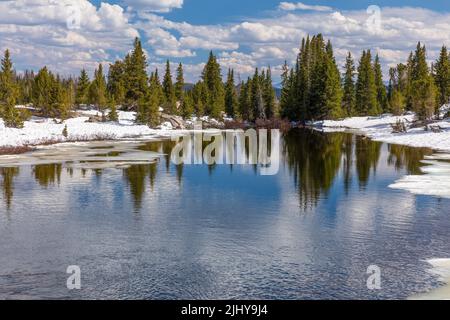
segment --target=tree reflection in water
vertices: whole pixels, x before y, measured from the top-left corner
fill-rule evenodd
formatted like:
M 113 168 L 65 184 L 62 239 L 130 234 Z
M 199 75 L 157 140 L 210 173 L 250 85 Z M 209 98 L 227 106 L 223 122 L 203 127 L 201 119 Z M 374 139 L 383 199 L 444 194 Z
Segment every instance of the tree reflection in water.
M 347 194 L 352 185 L 355 176 L 358 180 L 360 188 L 365 188 L 369 181 L 371 172 L 375 174 L 381 153 L 382 143 L 372 141 L 364 137 L 345 133 L 324 133 L 307 129 L 296 129 L 284 134 L 282 148 L 282 159 L 286 164 L 290 175 L 295 183 L 298 195 L 298 200 L 302 210 L 307 210 L 315 207 L 322 197 L 327 197 L 330 189 L 339 173 L 342 173 L 343 188 Z M 184 173 L 187 168 L 183 165 L 172 165 L 170 157 L 171 152 L 177 142 L 168 140 L 145 142 L 137 148 L 143 151 L 149 151 L 164 154 L 161 159 L 165 163 L 140 164 L 132 165 L 122 169 L 124 180 L 132 197 L 135 210 L 140 210 L 143 204 L 143 198 L 147 189 L 154 190 L 159 165 L 168 176 L 173 175 L 181 185 Z M 432 154 L 432 150 L 423 148 L 413 148 L 397 145 L 388 145 L 387 165 L 394 167 L 398 170 L 405 170 L 409 174 L 420 174 L 421 160 L 427 155 Z M 32 174 L 36 182 L 43 188 L 47 188 L 51 185 L 60 185 L 64 164 L 56 163 L 32 166 Z M 19 174 L 19 168 L 0 168 L 0 174 L 2 178 L 3 200 L 8 210 L 13 205 L 14 185 L 14 180 Z M 98 181 L 103 171 L 99 169 L 83 169 L 76 170 L 85 178 L 89 171 L 96 176 Z M 210 175 L 214 176 L 218 165 L 203 165 Z M 234 170 L 234 165 L 227 165 L 234 177 L 243 176 L 242 170 Z M 69 166 L 65 170 L 68 177 L 74 177 L 74 169 Z M 254 166 L 254 174 L 257 174 L 257 166 Z M 204 142 L 203 149 L 209 144 Z M 235 183 L 241 183 L 238 178 Z

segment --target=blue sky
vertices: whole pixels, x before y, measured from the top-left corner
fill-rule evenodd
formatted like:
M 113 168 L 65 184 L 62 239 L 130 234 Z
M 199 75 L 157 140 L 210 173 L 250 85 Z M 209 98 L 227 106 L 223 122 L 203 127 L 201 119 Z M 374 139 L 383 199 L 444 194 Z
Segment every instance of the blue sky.
M 429 62 L 436 58 L 440 47 L 444 44 L 450 44 L 450 1 L 394 1 L 376 0 L 324 1 L 228 0 L 103 0 L 15 0 L 11 1 L 0 1 L 0 50 L 10 48 L 17 70 L 38 69 L 45 65 L 65 75 L 76 74 L 84 67 L 91 73 L 99 62 L 107 66 L 127 53 L 135 36 L 141 38 L 149 60 L 149 71 L 161 67 L 167 58 L 174 63 L 182 62 L 185 66 L 186 78 L 190 81 L 196 81 L 209 51 L 213 50 L 218 57 L 223 69 L 232 68 L 244 79 L 256 67 L 272 66 L 275 77 L 279 75 L 284 59 L 293 64 L 301 38 L 309 34 L 322 33 L 333 42 L 337 61 L 342 64 L 345 56 L 349 50 L 357 59 L 362 49 L 371 49 L 379 54 L 386 75 L 389 67 L 405 60 L 409 51 L 414 49 L 418 40 L 427 44 Z M 371 5 L 377 5 L 381 11 L 365 11 Z

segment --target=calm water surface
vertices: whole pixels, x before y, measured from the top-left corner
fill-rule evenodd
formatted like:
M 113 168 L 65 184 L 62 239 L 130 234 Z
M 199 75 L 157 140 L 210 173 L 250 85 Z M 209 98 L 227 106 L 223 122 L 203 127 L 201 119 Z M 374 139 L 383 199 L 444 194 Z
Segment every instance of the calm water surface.
M 205 165 L 174 166 L 164 155 L 155 163 L 119 168 L 95 169 L 70 168 L 62 163 L 29 165 L 13 168 L 0 168 L 0 298 L 135 299 L 379 299 L 400 299 L 438 286 L 438 280 L 427 272 L 426 258 L 450 258 L 450 200 L 413 195 L 405 191 L 389 189 L 388 185 L 406 174 L 420 174 L 420 160 L 432 151 L 384 144 L 343 133 L 328 134 L 296 130 L 283 137 L 281 168 L 277 176 L 261 176 L 253 166 Z M 82 273 L 82 290 L 70 292 L 66 287 L 68 265 L 79 265 Z M 368 265 L 378 265 L 382 272 L 382 290 L 372 291 L 366 287 Z M 138 149 L 148 152 L 170 153 L 173 142 L 142 142 Z M 98 150 L 112 157 L 121 152 Z

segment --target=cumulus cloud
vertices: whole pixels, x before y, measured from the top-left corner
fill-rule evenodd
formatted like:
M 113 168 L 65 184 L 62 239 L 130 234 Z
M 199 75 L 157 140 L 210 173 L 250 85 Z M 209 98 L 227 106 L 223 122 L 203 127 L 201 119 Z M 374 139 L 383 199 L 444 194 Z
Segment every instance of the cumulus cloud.
M 124 0 L 123 3 L 127 6 L 133 9 L 152 12 L 169 12 L 175 8 L 182 8 L 183 4 L 183 0 Z
M 62 73 L 71 74 L 77 72 L 82 66 L 92 70 L 98 62 L 109 62 L 110 55 L 114 52 L 125 52 L 129 47 L 134 37 L 139 35 L 138 31 L 130 24 L 129 19 L 123 8 L 118 5 L 103 3 L 98 8 L 86 0 L 16 0 L 16 1 L 0 1 L 0 49 L 10 48 L 13 53 L 13 57 L 19 70 L 23 70 L 27 68 L 38 69 L 45 65 Z
M 288 2 L 281 2 L 279 5 L 279 9 L 282 10 L 289 11 L 300 10 L 321 11 L 330 11 L 333 9 L 332 8 L 328 6 L 314 5 L 308 5 L 301 2 L 294 3 Z
M 197 25 L 184 21 L 172 21 L 154 11 L 164 11 L 183 6 L 182 0 L 155 1 L 151 0 L 123 0 L 120 5 L 104 2 L 97 6 L 87 0 L 18 0 L 14 1 L 0 1 L 0 49 L 10 48 L 20 69 L 37 68 L 48 65 L 62 72 L 77 73 L 82 66 L 93 67 L 99 62 L 107 62 L 123 56 L 130 48 L 134 37 L 141 36 L 150 60 L 150 65 L 161 63 L 167 58 L 175 61 L 182 60 L 186 66 L 186 77 L 196 78 L 200 73 L 206 50 L 216 50 L 223 68 L 233 67 L 244 77 L 253 72 L 254 67 L 272 66 L 275 75 L 285 60 L 294 64 L 302 38 L 319 32 L 332 41 L 338 63 L 342 66 L 348 50 L 358 59 L 362 49 L 371 49 L 379 54 L 386 74 L 388 67 L 405 60 L 418 41 L 426 43 L 429 60 L 435 59 L 441 46 L 450 44 L 450 13 L 433 11 L 420 8 L 400 7 L 382 7 L 380 29 L 375 33 L 371 31 L 367 22 L 371 15 L 364 10 L 341 11 L 322 6 L 306 5 L 302 3 L 284 2 L 279 5 L 281 9 L 265 17 L 247 18 L 234 23 Z M 75 22 L 75 28 L 69 28 L 68 22 Z M 74 15 L 73 8 L 78 8 L 79 16 Z M 124 6 L 133 7 L 127 11 Z

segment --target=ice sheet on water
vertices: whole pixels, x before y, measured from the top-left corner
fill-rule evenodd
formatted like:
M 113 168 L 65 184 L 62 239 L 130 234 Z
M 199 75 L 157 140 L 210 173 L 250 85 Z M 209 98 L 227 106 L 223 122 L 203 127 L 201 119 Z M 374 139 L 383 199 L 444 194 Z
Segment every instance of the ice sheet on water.
M 68 167 L 90 169 L 123 168 L 137 164 L 146 164 L 155 162 L 159 158 L 160 154 L 154 152 L 139 150 L 138 147 L 143 143 L 140 141 L 135 142 L 127 141 L 121 141 L 119 142 L 89 142 L 60 144 L 56 146 L 41 147 L 34 151 L 18 155 L 8 155 L 0 156 L 0 167 L 12 167 L 32 165 L 37 165 L 61 163 Z
M 446 198 L 450 198 L 450 154 L 439 153 L 431 156 L 427 156 L 422 162 L 426 165 L 420 169 L 425 174 L 421 175 L 407 175 L 389 186 L 390 188 L 406 190 L 414 194 L 436 196 Z

